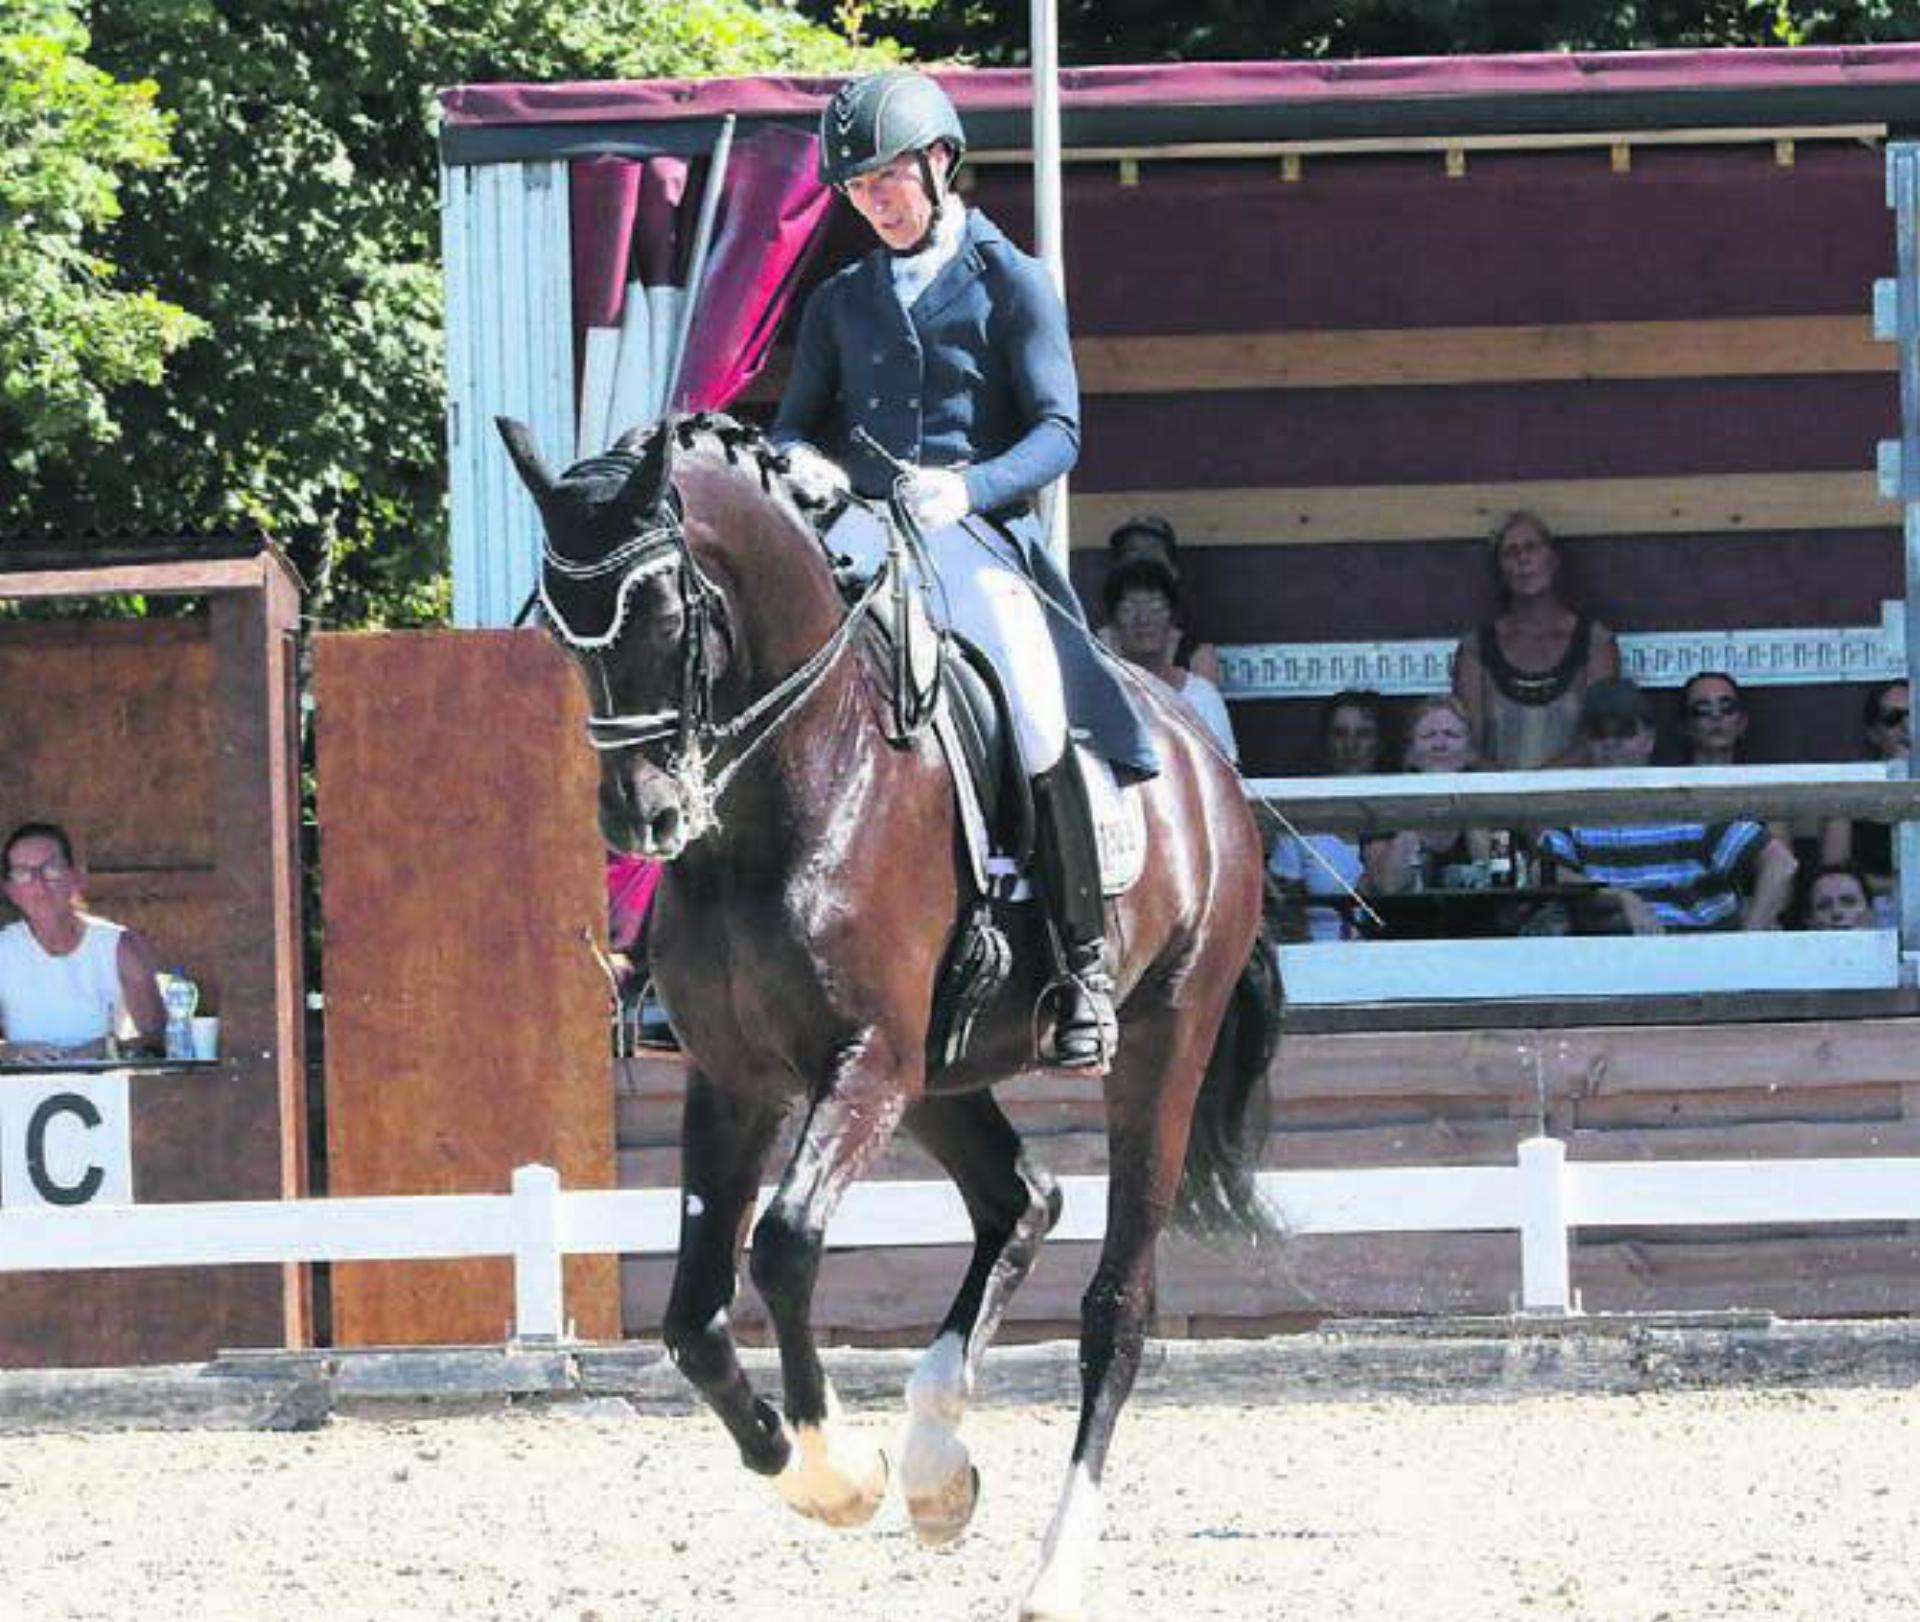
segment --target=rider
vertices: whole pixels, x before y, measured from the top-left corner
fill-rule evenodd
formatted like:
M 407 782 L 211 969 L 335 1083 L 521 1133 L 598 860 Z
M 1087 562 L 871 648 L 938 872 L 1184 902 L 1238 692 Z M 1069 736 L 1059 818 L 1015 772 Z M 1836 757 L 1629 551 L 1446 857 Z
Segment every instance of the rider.
M 1116 678 L 1102 666 L 1070 588 L 1047 552 L 1034 498 L 1075 464 L 1079 446 L 1079 398 L 1064 309 L 1045 271 L 952 190 L 967 142 L 952 102 L 929 77 L 895 69 L 849 82 L 831 100 L 820 119 L 820 174 L 871 226 L 883 246 L 824 282 L 804 308 L 794 365 L 771 437 L 788 450 L 791 478 L 802 497 L 825 503 L 849 489 L 869 500 L 887 495 L 895 479 L 887 460 L 850 438 L 861 427 L 897 459 L 917 465 L 902 493 L 938 573 L 931 610 L 986 652 L 1011 697 L 1016 734 L 1032 783 L 1037 819 L 1036 875 L 1051 921 L 1060 989 L 1054 1062 L 1104 1068 L 1117 1037 L 1097 852 L 1088 795 L 1069 736 L 1069 717 L 1089 725 L 1103 754 L 1145 773 L 1156 758 Z M 854 504 L 829 531 L 836 549 L 871 559 L 878 553 L 870 510 Z

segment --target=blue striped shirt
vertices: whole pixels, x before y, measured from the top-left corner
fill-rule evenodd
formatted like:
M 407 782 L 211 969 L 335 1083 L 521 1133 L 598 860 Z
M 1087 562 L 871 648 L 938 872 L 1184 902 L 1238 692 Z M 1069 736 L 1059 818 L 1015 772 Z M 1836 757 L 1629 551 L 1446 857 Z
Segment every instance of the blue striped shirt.
M 1744 892 L 1751 884 L 1760 854 L 1769 836 L 1762 823 L 1744 819 L 1716 825 L 1688 822 L 1653 825 L 1552 829 L 1540 835 L 1539 849 L 1560 866 L 1574 869 L 1595 883 L 1631 891 L 1648 902 L 1664 929 L 1677 932 L 1738 929 Z

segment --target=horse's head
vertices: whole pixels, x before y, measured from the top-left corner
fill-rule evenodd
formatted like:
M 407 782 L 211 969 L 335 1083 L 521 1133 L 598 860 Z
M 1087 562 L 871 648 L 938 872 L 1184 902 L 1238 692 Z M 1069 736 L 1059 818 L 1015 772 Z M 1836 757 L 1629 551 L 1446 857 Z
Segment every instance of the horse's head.
M 591 741 L 601 754 L 600 824 L 609 846 L 671 861 L 700 833 L 709 808 L 699 803 L 704 784 L 687 763 L 697 753 L 730 652 L 725 599 L 694 558 L 672 476 L 673 430 L 625 436 L 608 454 L 576 463 L 557 477 L 546 467 L 525 425 L 502 418 L 497 424 L 522 479 L 539 507 L 545 533 L 538 589 L 548 627 L 574 657 L 588 691 Z

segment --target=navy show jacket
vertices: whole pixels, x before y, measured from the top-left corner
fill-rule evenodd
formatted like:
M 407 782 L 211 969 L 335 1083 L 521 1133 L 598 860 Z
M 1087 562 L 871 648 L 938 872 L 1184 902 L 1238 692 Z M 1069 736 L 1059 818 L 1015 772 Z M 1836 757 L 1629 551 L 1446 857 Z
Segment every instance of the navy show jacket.
M 803 313 L 795 358 L 772 434 L 776 442 L 808 441 L 846 468 L 857 492 L 870 499 L 885 496 L 892 480 L 884 461 L 850 443 L 851 430 L 859 425 L 901 460 L 926 467 L 963 469 L 972 510 L 1011 522 L 1029 511 L 1039 491 L 1073 468 L 1080 445 L 1079 396 L 1064 309 L 1043 267 L 1008 241 L 993 221 L 970 209 L 959 249 L 907 311 L 892 288 L 890 254 L 878 248 L 817 288 Z

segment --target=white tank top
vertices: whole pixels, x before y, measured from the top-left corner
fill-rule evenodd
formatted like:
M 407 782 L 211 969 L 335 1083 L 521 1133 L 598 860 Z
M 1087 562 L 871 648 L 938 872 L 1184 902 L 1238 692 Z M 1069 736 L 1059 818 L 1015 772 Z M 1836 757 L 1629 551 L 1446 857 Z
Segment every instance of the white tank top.
M 43 949 L 24 920 L 0 929 L 0 1024 L 9 1043 L 46 1043 L 67 1047 L 96 1042 L 124 1023 L 117 953 L 124 926 L 83 914 L 84 934 L 77 949 L 60 957 Z

